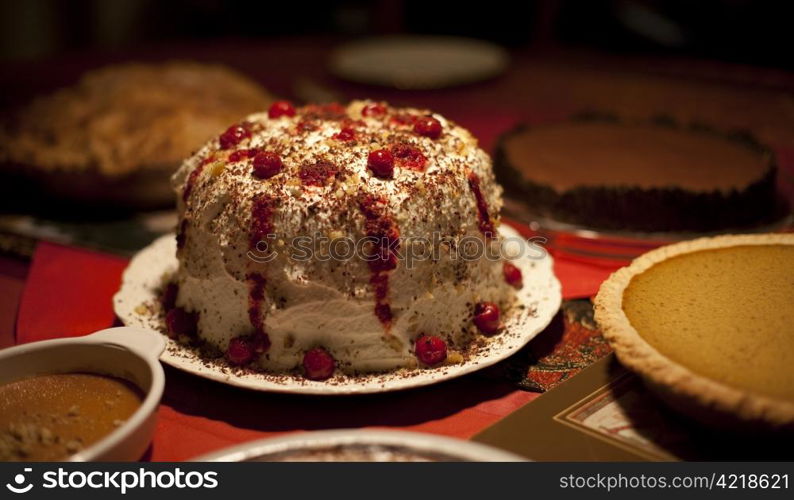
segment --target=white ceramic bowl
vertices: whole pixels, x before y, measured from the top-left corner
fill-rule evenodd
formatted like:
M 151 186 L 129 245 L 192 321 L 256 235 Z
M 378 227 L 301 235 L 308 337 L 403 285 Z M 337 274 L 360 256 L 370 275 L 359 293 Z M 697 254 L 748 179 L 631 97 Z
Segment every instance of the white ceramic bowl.
M 192 459 L 192 461 L 225 462 L 264 461 L 295 452 L 324 450 L 337 447 L 371 446 L 376 447 L 396 448 L 405 453 L 414 453 L 420 456 L 437 456 L 439 461 L 510 462 L 523 462 L 527 459 L 509 452 L 479 443 L 425 433 L 387 430 L 353 429 L 305 432 L 294 433 L 281 437 L 256 440 L 214 452 Z
M 43 341 L 20 345 L 0 351 L 0 385 L 31 376 L 58 373 L 83 372 L 114 376 L 125 379 L 140 388 L 144 395 L 143 403 L 127 421 L 101 440 L 70 457 L 69 461 L 126 461 L 139 459 L 148 447 L 153 435 L 155 424 L 155 413 L 163 393 L 165 376 L 158 359 L 165 346 L 164 338 L 161 334 L 132 327 L 123 327 L 103 330 L 87 336 Z

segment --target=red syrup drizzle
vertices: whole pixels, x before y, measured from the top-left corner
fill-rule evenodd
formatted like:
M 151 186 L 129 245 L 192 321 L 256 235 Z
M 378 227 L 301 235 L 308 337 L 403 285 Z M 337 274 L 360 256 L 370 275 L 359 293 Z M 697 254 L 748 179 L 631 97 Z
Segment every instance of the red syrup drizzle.
M 475 173 L 471 172 L 468 175 L 468 182 L 470 189 L 475 196 L 478 214 L 478 225 L 479 229 L 486 239 L 491 239 L 495 237 L 495 228 L 488 212 L 488 207 L 481 190 L 479 177 Z
M 340 170 L 331 162 L 324 160 L 320 160 L 314 163 L 309 163 L 302 165 L 299 171 L 299 177 L 303 186 L 313 186 L 320 187 L 325 185 L 329 179 L 338 175 Z
M 207 165 L 213 162 L 216 158 L 213 152 L 206 157 L 188 174 L 182 194 L 182 199 L 186 204 L 194 189 L 198 179 Z M 183 218 L 179 226 L 176 237 L 177 245 L 177 251 L 183 248 L 185 244 L 187 236 L 187 218 Z
M 187 219 L 183 219 L 180 223 L 176 236 L 176 240 L 177 250 L 181 250 L 184 246 L 186 242 L 187 224 L 188 223 Z
M 198 178 L 200 176 L 207 164 L 211 163 L 216 158 L 211 154 L 205 158 L 191 171 L 186 180 L 182 195 L 183 201 L 187 202 L 188 199 L 194 188 Z
M 391 147 L 391 152 L 396 162 L 400 167 L 418 171 L 424 171 L 427 163 L 427 159 L 418 147 L 416 147 L 409 144 L 398 143 Z
M 389 272 L 397 267 L 397 259 L 395 252 L 399 247 L 399 231 L 393 219 L 385 213 L 385 207 L 386 201 L 382 198 L 372 195 L 364 195 L 359 202 L 360 209 L 366 219 L 365 230 L 368 237 L 375 239 L 375 248 L 368 262 L 371 273 L 370 280 L 375 296 L 375 305 L 374 312 L 376 316 L 387 329 L 390 327 L 393 316 L 388 300 L 389 284 Z
M 230 162 L 237 162 L 253 158 L 260 151 L 257 149 L 247 149 L 243 148 L 245 149 L 240 149 L 233 152 L 229 155 L 228 160 Z
M 267 240 L 268 235 L 272 234 L 274 229 L 271 221 L 274 210 L 274 205 L 273 200 L 263 193 L 259 193 L 254 197 L 251 212 L 251 218 L 249 238 L 249 247 L 252 251 L 256 251 L 258 243 Z
M 243 122 L 231 126 L 219 136 L 219 147 L 222 149 L 230 149 L 237 145 L 244 140 L 250 138 L 252 134 L 252 124 L 248 122 Z
M 255 352 L 258 354 L 266 353 L 270 346 L 270 339 L 263 327 L 262 314 L 262 307 L 264 302 L 265 294 L 266 279 L 263 274 L 254 272 L 247 275 L 246 278 L 249 283 L 249 306 L 248 310 L 249 320 L 254 329 L 253 340 L 252 344 Z
M 370 279 L 370 284 L 372 285 L 376 301 L 374 312 L 376 316 L 384 326 L 390 326 L 393 317 L 391 308 L 388 302 L 388 288 L 389 290 L 388 275 L 384 272 L 373 272 Z
M 249 320 L 254 330 L 252 338 L 253 348 L 257 355 L 266 352 L 270 346 L 270 340 L 263 327 L 262 312 L 265 296 L 266 276 L 260 272 L 251 272 L 246 275 L 249 287 L 249 305 L 248 310 Z M 272 199 L 260 192 L 254 198 L 251 210 L 251 223 L 249 239 L 249 248 L 253 251 L 259 251 L 258 244 L 263 241 L 267 241 L 267 237 L 273 233 L 272 217 L 274 210 L 274 204 Z

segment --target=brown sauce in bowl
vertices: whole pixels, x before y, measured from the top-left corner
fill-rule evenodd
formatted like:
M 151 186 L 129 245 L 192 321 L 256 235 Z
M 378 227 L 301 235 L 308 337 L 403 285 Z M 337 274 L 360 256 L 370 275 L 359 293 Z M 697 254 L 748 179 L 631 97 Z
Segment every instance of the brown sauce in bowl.
M 0 461 L 35 461 L 62 460 L 100 440 L 126 421 L 142 405 L 143 395 L 139 388 L 125 380 L 105 375 L 85 373 L 67 373 L 36 376 L 0 385 Z

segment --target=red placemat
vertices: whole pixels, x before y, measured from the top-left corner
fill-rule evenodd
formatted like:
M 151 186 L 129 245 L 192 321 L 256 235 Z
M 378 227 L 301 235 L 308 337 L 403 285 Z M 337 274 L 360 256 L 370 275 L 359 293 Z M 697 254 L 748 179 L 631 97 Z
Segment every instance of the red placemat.
M 234 388 L 196 377 L 166 367 L 166 389 L 158 415 L 158 425 L 148 459 L 165 461 L 184 460 L 233 444 L 292 431 L 334 428 L 388 427 L 468 438 L 535 398 L 537 394 L 520 390 L 509 382 L 469 376 L 434 386 L 405 392 L 353 397 L 313 397 L 259 393 Z M 83 335 L 114 325 L 111 297 L 118 288 L 126 260 L 115 256 L 42 242 L 35 253 L 18 314 L 17 342 L 22 343 L 61 337 Z M 564 287 L 564 296 L 592 295 L 609 271 L 598 268 L 589 269 L 581 264 L 557 261 L 554 267 Z

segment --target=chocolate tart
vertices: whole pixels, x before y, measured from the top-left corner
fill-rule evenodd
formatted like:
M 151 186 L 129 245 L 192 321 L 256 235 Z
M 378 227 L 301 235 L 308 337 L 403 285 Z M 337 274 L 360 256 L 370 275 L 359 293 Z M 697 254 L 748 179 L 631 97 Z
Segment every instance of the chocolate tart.
M 4 117 L 0 126 L 0 173 L 4 174 L 3 200 L 13 200 L 8 208 L 17 209 L 27 201 L 36 206 L 43 204 L 70 208 L 77 205 L 98 206 L 128 206 L 132 208 L 155 208 L 173 205 L 173 196 L 169 181 L 170 176 L 183 159 L 232 123 L 253 111 L 267 107 L 273 99 L 264 89 L 246 77 L 226 67 L 179 61 L 157 64 L 125 64 L 106 67 L 88 72 L 75 84 L 39 98 Z
M 532 128 L 522 127 L 503 136 L 497 149 L 495 169 L 508 194 L 520 201 L 536 214 L 557 221 L 601 230 L 643 232 L 705 232 L 748 227 L 773 221 L 780 213 L 775 184 L 776 168 L 773 154 L 745 134 L 723 135 L 703 126 L 683 127 L 669 120 L 626 123 L 611 119 L 589 118 Z
M 746 431 L 775 430 L 794 431 L 794 252 L 794 234 L 764 234 L 760 235 L 731 235 L 693 240 L 659 248 L 638 258 L 612 275 L 601 287 L 595 301 L 595 318 L 621 363 L 640 375 L 649 387 L 672 407 L 709 425 Z

